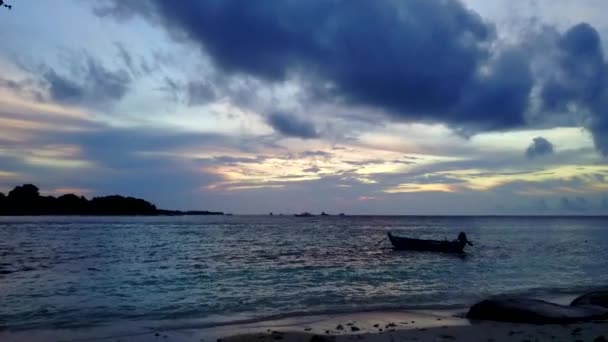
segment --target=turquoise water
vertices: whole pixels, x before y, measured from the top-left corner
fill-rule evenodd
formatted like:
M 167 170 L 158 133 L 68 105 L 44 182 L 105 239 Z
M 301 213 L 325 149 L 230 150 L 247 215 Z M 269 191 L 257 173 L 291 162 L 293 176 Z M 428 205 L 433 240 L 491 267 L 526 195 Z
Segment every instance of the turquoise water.
M 215 217 L 44 217 L 0 217 L 0 327 L 5 330 L 91 326 L 129 320 L 195 319 L 211 324 L 221 321 L 283 315 L 393 308 L 434 308 L 467 305 L 489 295 L 508 293 L 543 295 L 574 293 L 608 284 L 608 218 L 446 217 L 326 217 L 306 218 L 251 216 Z M 465 257 L 419 252 L 394 252 L 385 238 L 387 232 L 420 238 L 453 239 L 463 229 L 474 244 Z

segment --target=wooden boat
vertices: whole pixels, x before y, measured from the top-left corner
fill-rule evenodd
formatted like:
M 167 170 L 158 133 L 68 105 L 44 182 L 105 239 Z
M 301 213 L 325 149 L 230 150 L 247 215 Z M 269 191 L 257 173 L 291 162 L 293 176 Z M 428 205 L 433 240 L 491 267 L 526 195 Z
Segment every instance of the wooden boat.
M 452 241 L 444 240 L 445 241 L 415 239 L 411 238 L 399 237 L 392 235 L 389 231 L 388 235 L 389 239 L 396 250 L 428 251 L 433 252 L 458 253 L 464 253 L 464 248 L 466 244 L 472 246 L 472 244 L 467 238 L 465 232 L 460 232 L 457 239 Z

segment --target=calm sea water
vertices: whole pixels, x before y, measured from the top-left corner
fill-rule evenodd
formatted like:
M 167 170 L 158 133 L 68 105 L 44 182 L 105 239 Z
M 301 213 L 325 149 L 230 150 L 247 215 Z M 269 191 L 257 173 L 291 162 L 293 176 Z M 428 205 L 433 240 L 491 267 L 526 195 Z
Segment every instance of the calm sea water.
M 0 218 L 0 328 L 20 329 L 86 326 L 129 320 L 197 319 L 209 323 L 230 320 L 302 313 L 336 312 L 385 308 L 424 308 L 466 305 L 486 296 L 503 293 L 542 295 L 578 292 L 608 284 L 608 218 L 392 217 L 297 218 L 289 217 L 236 216 L 232 217 L 133 217 L 129 218 L 49 217 Z M 463 229 L 475 245 L 465 257 L 429 253 L 393 251 L 385 237 L 387 232 L 422 238 L 453 239 Z

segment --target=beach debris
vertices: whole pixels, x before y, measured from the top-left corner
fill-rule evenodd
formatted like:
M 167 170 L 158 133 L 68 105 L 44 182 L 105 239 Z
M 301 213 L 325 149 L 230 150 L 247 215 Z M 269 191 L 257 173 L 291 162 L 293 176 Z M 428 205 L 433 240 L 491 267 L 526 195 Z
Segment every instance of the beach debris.
M 340 324 L 338 325 L 337 325 L 335 329 L 338 330 L 344 330 L 344 327 Z
M 271 335 L 272 335 L 274 340 L 282 340 L 284 336 L 283 337 L 284 333 L 279 331 L 272 331 Z
M 358 327 L 353 325 L 352 327 L 351 325 L 351 331 L 356 332 L 356 331 L 360 331 L 360 327 L 359 329 Z
M 392 328 L 398 326 L 393 322 L 392 322 L 388 324 L 384 327 L 386 328 L 389 329 L 387 328 Z
M 303 329 L 305 330 L 303 331 L 310 331 L 313 329 L 309 327 L 307 327 Z
M 311 337 L 310 342 L 328 342 L 328 339 L 324 337 L 317 335 L 315 335 Z
M 377 323 L 373 325 L 373 327 L 378 328 L 379 328 L 379 324 Z

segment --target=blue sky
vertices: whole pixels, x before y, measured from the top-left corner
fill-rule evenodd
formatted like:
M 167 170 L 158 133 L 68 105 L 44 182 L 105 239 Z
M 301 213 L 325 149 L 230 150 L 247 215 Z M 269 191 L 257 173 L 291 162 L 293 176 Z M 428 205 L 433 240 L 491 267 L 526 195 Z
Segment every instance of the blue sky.
M 608 134 L 608 67 L 606 55 L 608 24 L 601 16 L 608 11 L 608 3 L 600 0 L 469 1 L 237 1 L 95 1 L 75 0 L 48 1 L 14 0 L 12 10 L 0 9 L 0 191 L 4 192 L 21 183 L 35 183 L 47 194 L 73 192 L 90 197 L 117 193 L 145 198 L 168 209 L 205 209 L 244 213 L 319 211 L 372 214 L 608 214 Z

